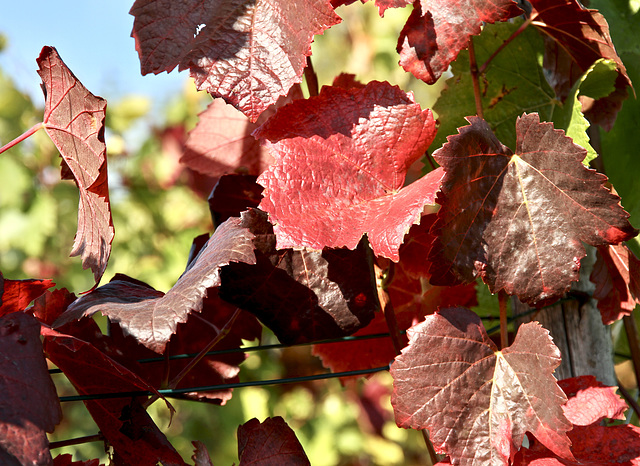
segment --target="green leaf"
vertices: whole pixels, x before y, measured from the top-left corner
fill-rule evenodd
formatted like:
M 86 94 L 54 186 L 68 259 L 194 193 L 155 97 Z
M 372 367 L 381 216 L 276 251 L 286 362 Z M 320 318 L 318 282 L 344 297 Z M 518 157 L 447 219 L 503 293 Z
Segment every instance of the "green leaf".
M 499 140 L 510 147 L 515 148 L 515 124 L 516 118 L 526 112 L 537 112 L 542 120 L 551 121 L 556 108 L 560 105 L 545 78 L 542 69 L 543 39 L 535 29 L 527 28 L 510 43 L 493 59 L 480 79 L 484 117 L 496 134 Z M 452 66 L 453 77 L 447 81 L 448 88 L 442 94 L 434 106 L 440 125 L 437 136 L 431 147 L 431 151 L 440 147 L 446 140 L 446 136 L 456 134 L 456 129 L 467 124 L 464 117 L 476 114 L 468 51 L 461 52 Z M 506 40 L 518 29 L 523 21 L 518 19 L 511 23 L 487 24 L 479 37 L 473 37 L 477 63 L 480 67 L 491 55 Z

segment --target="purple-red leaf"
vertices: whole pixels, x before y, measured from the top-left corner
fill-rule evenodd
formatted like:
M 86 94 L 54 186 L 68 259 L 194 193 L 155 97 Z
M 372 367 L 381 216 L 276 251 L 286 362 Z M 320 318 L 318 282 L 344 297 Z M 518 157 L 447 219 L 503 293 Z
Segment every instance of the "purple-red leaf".
M 435 136 L 436 129 L 430 109 L 422 110 L 410 95 L 387 83 L 373 81 L 363 88 L 349 88 L 324 87 L 319 96 L 294 102 L 282 108 L 253 134 L 266 141 L 277 161 L 257 179 L 265 188 L 260 208 L 268 213 L 276 234 L 278 248 L 302 248 L 321 249 L 325 246 L 355 248 L 365 232 L 375 254 L 398 260 L 398 249 L 411 225 L 418 222 L 424 206 L 433 202 L 442 174 L 442 170 L 436 170 L 403 189 L 406 173 L 411 164 L 421 157 Z
M 83 268 L 91 268 L 97 284 L 105 271 L 110 254 L 114 231 L 110 208 L 107 175 L 106 146 L 104 140 L 104 124 L 106 101 L 91 94 L 73 74 L 61 59 L 54 47 L 44 47 L 37 61 L 45 95 L 44 128 L 58 149 L 63 159 L 63 173 L 72 178 L 78 187 L 80 198 L 78 216 L 78 228 L 70 256 L 82 255 Z
M 442 206 L 432 232 L 436 237 L 430 253 L 432 284 L 448 285 L 459 281 L 470 282 L 480 275 L 494 293 L 502 289 L 528 303 L 538 305 L 553 300 L 569 289 L 571 282 L 578 279 L 579 261 L 586 254 L 582 242 L 596 246 L 619 243 L 635 236 L 636 231 L 628 222 L 628 214 L 620 207 L 619 198 L 604 187 L 605 176 L 587 168 L 582 163 L 587 152 L 550 123 L 540 122 L 537 114 L 524 114 L 516 122 L 517 144 L 515 155 L 495 137 L 485 121 L 477 117 L 468 117 L 471 125 L 459 128 L 459 135 L 448 137 L 448 142 L 433 154 L 446 171 L 438 201 Z
M 282 417 L 267 418 L 262 424 L 255 417 L 238 428 L 238 454 L 240 461 L 239 466 L 298 466 L 309 465 L 310 463 L 301 445 L 292 429 L 288 426 Z
M 32 301 L 42 295 L 50 288 L 56 284 L 50 280 L 29 279 L 25 280 L 14 280 L 4 279 L 4 291 L 2 295 L 2 301 L 0 305 L 0 317 L 8 314 L 25 310 Z
M 276 250 L 273 230 L 264 213 L 253 209 L 242 213 L 242 225 L 248 228 L 255 234 L 256 256 L 256 265 L 240 264 L 231 264 L 221 271 L 222 282 L 220 297 L 254 314 L 277 335 L 280 341 L 290 344 L 338 337 L 351 334 L 369 323 L 379 307 L 370 251 L 363 242 L 355 250 L 339 249 L 326 249 L 322 251 L 308 251 Z
M 586 375 L 562 380 L 557 383 L 568 397 L 568 401 L 563 407 L 564 414 L 573 425 L 585 426 L 599 422 L 605 418 L 614 419 L 625 419 L 624 413 L 628 408 L 627 403 L 616 394 L 617 387 L 608 387 L 597 381 L 594 376 Z
M 640 301 L 640 262 L 625 244 L 598 247 L 597 260 L 589 279 L 597 286 L 592 297 L 598 300 L 598 309 L 600 310 L 603 323 L 607 325 L 612 323 L 631 313 Z
M 0 391 L 3 395 L 0 399 L 0 464 L 21 465 L 31 464 L 38 465 L 51 464 L 52 460 L 49 450 L 46 432 L 52 432 L 61 419 L 61 409 L 55 387 L 48 373 L 40 339 L 40 326 L 36 319 L 20 311 L 0 318 Z
M 64 372 L 80 395 L 97 395 L 97 399 L 83 401 L 104 436 L 114 448 L 116 456 L 125 464 L 130 464 L 154 466 L 160 461 L 168 465 L 183 465 L 184 461 L 140 405 L 140 398 L 126 397 L 101 399 L 99 394 L 125 392 L 150 392 L 159 395 L 155 388 L 127 368 L 110 357 L 91 344 L 73 336 L 59 333 L 52 330 L 43 329 L 45 351 L 49 359 Z M 142 394 L 142 400 L 147 398 Z
M 449 308 L 427 317 L 425 321 L 408 330 L 409 344 L 396 359 L 390 370 L 394 380 L 393 405 L 397 424 L 404 428 L 427 429 L 436 451 L 449 455 L 454 464 L 480 464 L 507 465 L 512 456 L 521 445 L 525 432 L 532 432 L 540 442 L 564 458 L 573 460 L 566 432 L 572 427 L 561 410 L 566 398 L 552 374 L 560 362 L 560 353 L 546 330 L 536 323 L 522 324 L 512 346 L 499 351 L 487 334 L 479 317 L 465 308 Z
M 206 446 L 203 442 L 199 441 L 193 441 L 192 443 L 194 447 L 194 453 L 192 457 L 195 466 L 214 466 L 211 460 Z
M 70 306 L 67 312 L 54 323 L 56 327 L 99 311 L 120 325 L 126 333 L 131 335 L 148 348 L 158 353 L 163 353 L 167 343 L 176 330 L 178 323 L 185 322 L 193 311 L 200 312 L 208 289 L 220 285 L 220 267 L 231 262 L 255 263 L 252 240 L 253 236 L 249 231 L 239 226 L 240 219 L 232 218 L 220 225 L 198 256 L 172 288 L 165 294 L 144 286 L 126 283 L 127 293 L 120 293 L 120 284 L 110 283 L 80 298 Z
M 282 95 L 286 95 L 293 84 L 301 82 L 307 56 L 311 54 L 311 43 L 315 34 L 319 34 L 340 21 L 328 0 L 305 0 L 294 2 L 283 0 L 270 0 L 266 2 L 256 2 L 245 0 L 225 0 L 218 2 L 199 0 L 176 2 L 169 0 L 136 0 L 130 12 L 135 17 L 133 33 L 140 58 L 142 73 L 170 71 L 178 65 L 180 70 L 189 68 L 199 90 L 207 91 L 239 109 L 254 123 L 264 110 Z
M 416 0 L 411 14 L 400 35 L 397 49 L 401 56 L 400 65 L 407 71 L 429 84 L 433 84 L 456 58 L 459 52 L 468 46 L 470 36 L 480 34 L 482 24 L 506 20 L 523 13 L 513 0 L 497 0 L 493 1 L 481 0 Z
M 71 454 L 60 454 L 53 459 L 53 466 L 99 466 L 100 464 L 99 459 L 73 461 L 73 458 Z

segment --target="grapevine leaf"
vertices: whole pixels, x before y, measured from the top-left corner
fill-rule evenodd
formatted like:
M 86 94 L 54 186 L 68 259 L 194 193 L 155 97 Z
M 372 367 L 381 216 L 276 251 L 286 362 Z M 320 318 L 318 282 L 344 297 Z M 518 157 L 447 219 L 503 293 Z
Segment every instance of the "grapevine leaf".
M 321 249 L 326 246 L 354 248 L 366 232 L 374 254 L 398 260 L 398 249 L 411 225 L 418 222 L 424 206 L 433 202 L 442 174 L 441 170 L 436 170 L 403 189 L 406 172 L 413 162 L 422 156 L 434 137 L 436 129 L 430 109 L 421 111 L 410 95 L 387 83 L 371 82 L 364 89 L 324 87 L 319 96 L 293 102 L 280 110 L 254 133 L 273 150 L 276 162 L 257 179 L 265 188 L 260 208 L 269 213 L 277 239 L 277 248 L 302 248 Z
M 159 460 L 164 464 L 173 465 L 185 465 L 181 458 L 139 403 L 141 398 L 101 398 L 100 394 L 124 392 L 150 392 L 160 396 L 156 389 L 123 365 L 119 363 L 89 343 L 73 336 L 46 329 L 44 333 L 44 347 L 48 358 L 63 371 L 80 395 L 97 395 L 97 399 L 83 401 L 104 436 L 114 448 L 115 454 L 124 464 L 134 464 L 155 466 Z
M 531 0 L 534 9 L 532 16 L 533 24 L 545 34 L 546 46 L 544 64 L 549 81 L 559 98 L 564 101 L 575 83 L 597 60 L 602 58 L 612 60 L 616 63 L 621 79 L 615 83 L 621 95 L 615 93 L 605 99 L 615 99 L 616 111 L 606 113 L 604 118 L 596 112 L 588 112 L 589 118 L 607 129 L 611 129 L 617 113 L 627 95 L 627 87 L 632 85 L 625 67 L 617 53 L 610 36 L 608 23 L 602 14 L 596 10 L 584 8 L 578 0 Z
M 47 432 L 52 432 L 61 419 L 61 409 L 54 384 L 49 375 L 43 353 L 39 332 L 40 326 L 36 319 L 20 311 L 0 317 L 0 389 L 3 395 L 0 401 L 0 463 L 10 465 L 39 464 L 47 464 L 52 461 L 48 446 Z
M 459 135 L 451 136 L 447 144 L 433 154 L 446 171 L 438 201 L 442 206 L 432 232 L 437 236 L 430 253 L 432 283 L 440 285 L 472 281 L 479 275 L 494 293 L 503 289 L 508 293 L 517 295 L 521 301 L 539 305 L 559 297 L 578 277 L 579 261 L 586 254 L 582 242 L 595 246 L 620 243 L 635 236 L 636 232 L 628 221 L 628 215 L 619 204 L 619 197 L 604 189 L 605 176 L 587 168 L 581 163 L 587 153 L 549 123 L 540 122 L 537 114 L 524 114 L 516 123 L 518 138 L 515 155 L 497 140 L 484 120 L 473 116 L 468 119 L 471 125 L 459 129 Z
M 60 454 L 53 459 L 53 466 L 100 466 L 100 463 L 98 459 L 73 461 L 73 458 L 71 454 Z
M 78 186 L 80 198 L 78 216 L 78 227 L 70 257 L 81 255 L 83 268 L 91 268 L 97 285 L 106 268 L 110 254 L 114 231 L 109 200 L 107 173 L 106 146 L 104 140 L 104 123 L 106 104 L 105 100 L 90 93 L 65 65 L 54 47 L 44 47 L 37 61 L 45 95 L 44 128 L 62 155 L 63 177 L 70 176 Z
M 263 188 L 256 183 L 257 176 L 250 175 L 230 174 L 221 177 L 212 191 L 208 200 L 210 211 L 214 225 L 218 225 L 231 217 L 238 217 L 244 211 L 251 207 L 256 208 L 259 204 L 262 197 Z
M 625 244 L 619 244 L 599 247 L 596 263 L 589 279 L 597 286 L 592 296 L 598 300 L 598 308 L 601 313 L 603 324 L 608 325 L 631 313 L 640 301 L 640 262 Z
M 40 322 L 50 327 L 56 319 L 67 309 L 70 304 L 76 300 L 76 296 L 64 288 L 46 292 L 35 300 L 33 307 L 29 309 Z
M 624 413 L 628 408 L 627 403 L 616 394 L 617 387 L 608 387 L 597 381 L 594 376 L 586 375 L 562 380 L 557 383 L 568 397 L 568 401 L 563 407 L 564 414 L 573 425 L 585 426 L 599 422 L 605 418 L 614 419 L 625 419 Z
M 245 466 L 257 464 L 291 466 L 309 465 L 310 463 L 301 445 L 292 429 L 288 426 L 282 417 L 267 418 L 262 424 L 255 417 L 238 428 L 238 454 L 240 461 L 239 466 Z
M 32 301 L 42 295 L 50 288 L 56 284 L 50 280 L 29 279 L 25 280 L 14 280 L 4 279 L 4 292 L 2 295 L 2 302 L 0 305 L 0 317 L 8 314 L 25 310 Z
M 379 306 L 369 250 L 363 242 L 356 250 L 336 249 L 326 249 L 321 252 L 304 250 L 276 250 L 273 229 L 263 212 L 252 209 L 242 213 L 242 225 L 250 229 L 255 236 L 256 256 L 256 265 L 231 264 L 221 271 L 222 282 L 220 297 L 254 314 L 277 335 L 280 341 L 289 344 L 337 337 L 351 334 L 369 323 Z
M 433 84 L 456 58 L 461 50 L 467 48 L 470 36 L 480 34 L 482 24 L 503 21 L 522 14 L 522 10 L 518 7 L 516 2 L 511 0 L 498 0 L 494 1 L 480 0 L 416 0 L 411 14 L 400 35 L 397 48 L 401 58 L 400 65 L 407 71 L 429 84 Z
M 193 441 L 192 443 L 194 447 L 194 453 L 192 459 L 194 462 L 194 466 L 214 466 L 212 462 L 205 444 L 200 441 Z
M 238 226 L 239 219 L 231 219 L 218 227 L 204 249 L 171 289 L 165 294 L 143 286 L 132 284 L 126 294 L 120 293 L 118 286 L 110 283 L 80 298 L 70 306 L 66 313 L 54 323 L 56 327 L 99 311 L 120 325 L 126 333 L 131 335 L 147 348 L 158 353 L 163 353 L 167 343 L 176 329 L 178 323 L 185 322 L 192 311 L 200 312 L 208 288 L 219 286 L 220 282 L 219 272 L 221 267 L 232 262 L 239 262 L 255 263 L 251 232 Z
M 341 21 L 328 0 L 306 0 L 293 3 L 281 0 L 258 2 L 251 0 L 224 0 L 220 2 L 210 2 L 203 0 L 192 0 L 177 3 L 170 0 L 136 0 L 130 12 L 135 18 L 132 35 L 135 39 L 143 74 L 170 71 L 177 66 L 182 70 L 189 68 L 199 90 L 204 90 L 234 106 L 255 122 L 261 113 L 296 83 L 301 82 L 307 56 L 311 54 L 310 46 L 314 36 Z
M 560 362 L 560 354 L 545 329 L 535 322 L 521 325 L 513 344 L 500 352 L 487 334 L 479 317 L 465 308 L 449 308 L 427 317 L 425 321 L 408 330 L 409 344 L 396 359 L 389 370 L 395 381 L 392 402 L 397 424 L 404 428 L 428 429 L 436 451 L 450 455 L 455 464 L 484 464 L 507 465 L 511 456 L 520 447 L 526 431 L 533 433 L 539 441 L 565 459 L 573 460 L 566 432 L 572 427 L 562 413 L 562 405 L 567 399 L 551 374 Z

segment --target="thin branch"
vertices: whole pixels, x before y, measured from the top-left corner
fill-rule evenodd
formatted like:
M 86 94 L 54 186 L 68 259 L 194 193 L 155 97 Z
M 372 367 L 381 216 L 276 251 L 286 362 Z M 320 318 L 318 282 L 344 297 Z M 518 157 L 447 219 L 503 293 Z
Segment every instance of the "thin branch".
M 498 294 L 499 307 L 500 315 L 500 330 L 501 350 L 509 346 L 508 329 L 507 304 L 508 296 L 505 291 L 501 290 Z
M 35 125 L 31 128 L 16 138 L 0 148 L 0 154 L 11 148 L 29 137 L 39 130 L 44 127 L 44 123 L 40 122 Z
M 637 402 L 634 398 L 623 386 L 618 380 L 617 382 L 619 391 L 625 400 L 634 411 L 640 419 L 640 407 Z
M 313 65 L 311 60 L 311 56 L 307 56 L 307 65 L 304 70 L 304 74 L 306 82 L 310 97 L 318 96 L 319 92 L 319 87 L 317 75 L 314 70 Z
M 478 72 L 480 75 L 484 73 L 491 62 L 499 53 L 519 35 L 531 24 L 532 20 L 531 18 L 528 18 L 517 30 L 513 32 L 511 36 L 504 41 L 492 54 L 482 65 L 478 70 Z
M 68 446 L 100 441 L 104 441 L 105 440 L 104 436 L 100 433 L 97 434 L 74 438 L 61 441 L 52 442 L 48 445 L 51 450 Z
M 428 433 L 426 429 L 422 429 L 421 432 L 426 444 L 429 454 L 431 462 L 432 465 L 436 465 L 441 459 L 437 453 L 436 452 L 429 438 Z
M 477 65 L 474 47 L 473 42 L 473 37 L 469 37 L 469 52 L 470 70 L 472 81 L 475 101 L 476 111 L 476 115 L 483 119 L 483 110 L 482 106 L 481 93 L 479 83 L 479 73 Z

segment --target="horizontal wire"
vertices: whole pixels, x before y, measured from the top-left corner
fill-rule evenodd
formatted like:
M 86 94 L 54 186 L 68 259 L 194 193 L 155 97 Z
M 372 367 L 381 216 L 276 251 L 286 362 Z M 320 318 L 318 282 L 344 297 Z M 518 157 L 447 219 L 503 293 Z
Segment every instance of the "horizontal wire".
M 307 376 L 255 381 L 243 382 L 197 387 L 193 387 L 177 389 L 160 389 L 156 391 L 165 397 L 171 397 L 188 393 L 223 390 L 234 388 L 240 388 L 252 386 L 261 386 L 303 382 L 308 381 L 363 375 L 384 371 L 389 369 L 389 365 L 379 367 L 350 371 L 325 373 Z M 142 390 L 135 391 L 106 393 L 60 397 L 60 402 L 83 401 L 104 399 L 125 398 L 139 396 L 146 396 L 154 394 L 154 392 Z

